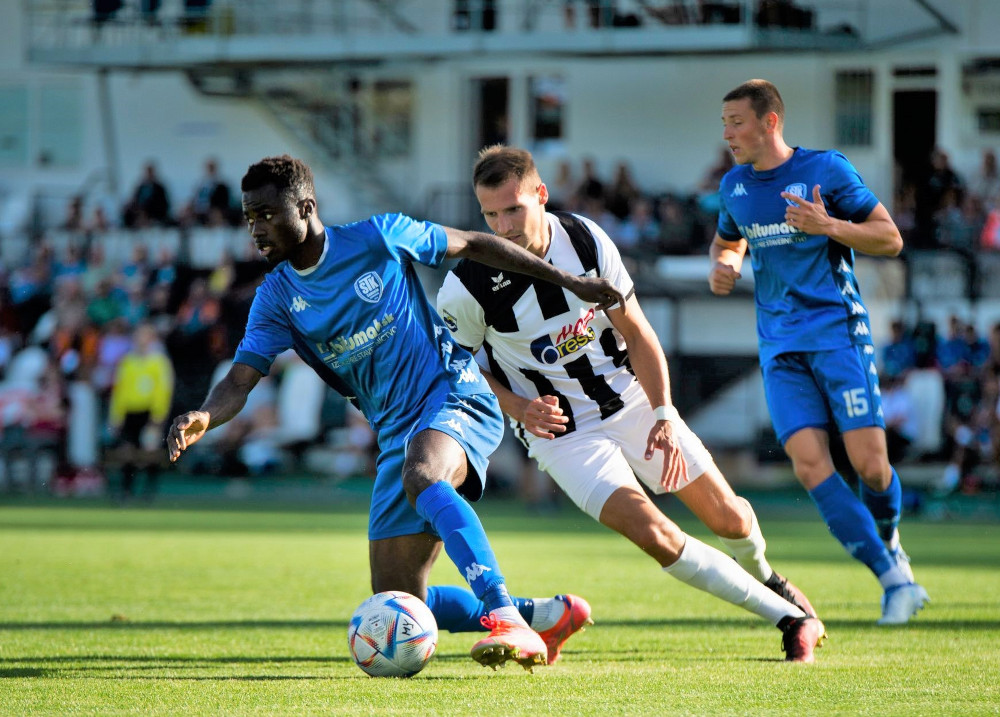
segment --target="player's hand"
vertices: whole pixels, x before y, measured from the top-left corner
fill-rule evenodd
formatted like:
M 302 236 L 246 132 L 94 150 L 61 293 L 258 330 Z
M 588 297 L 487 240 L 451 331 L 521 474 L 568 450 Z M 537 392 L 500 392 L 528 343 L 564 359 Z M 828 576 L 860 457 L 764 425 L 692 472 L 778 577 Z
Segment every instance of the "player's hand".
M 190 411 L 175 418 L 170 428 L 167 438 L 168 455 L 171 462 L 175 462 L 182 452 L 202 438 L 208 429 L 210 421 L 209 413 L 202 411 Z
M 786 208 L 785 222 L 795 229 L 804 233 L 812 235 L 822 235 L 830 233 L 829 228 L 831 218 L 827 212 L 820 191 L 820 184 L 813 186 L 812 201 L 787 192 L 782 192 L 781 196 L 791 204 Z
M 709 277 L 709 283 L 711 292 L 717 295 L 724 296 L 730 294 L 734 288 L 737 280 L 741 278 L 741 274 L 734 269 L 731 265 L 721 262 L 716 262 L 711 271 Z
M 645 455 L 645 460 L 651 460 L 657 448 L 664 452 L 663 467 L 660 483 L 668 491 L 673 491 L 680 487 L 687 482 L 688 472 L 687 464 L 679 445 L 673 435 L 673 428 L 670 421 L 656 421 L 649 433 Z
M 596 304 L 597 310 L 606 310 L 616 306 L 626 311 L 626 300 L 622 293 L 609 280 L 602 278 L 577 277 L 577 282 L 569 289 L 580 298 L 587 302 Z
M 526 406 L 522 422 L 527 430 L 534 435 L 541 438 L 552 439 L 558 434 L 564 433 L 569 419 L 563 412 L 558 403 L 558 399 L 550 394 L 531 400 Z

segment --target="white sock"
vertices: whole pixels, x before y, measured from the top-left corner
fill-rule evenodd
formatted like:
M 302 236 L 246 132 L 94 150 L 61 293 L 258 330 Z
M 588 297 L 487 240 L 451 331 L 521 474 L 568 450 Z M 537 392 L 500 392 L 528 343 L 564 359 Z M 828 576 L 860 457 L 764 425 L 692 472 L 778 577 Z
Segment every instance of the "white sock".
M 566 602 L 553 598 L 532 598 L 534 608 L 532 618 L 529 626 L 537 632 L 543 631 L 552 627 L 561 619 L 567 608 Z
M 895 563 L 888 571 L 878 576 L 879 581 L 884 591 L 896 586 L 911 583 L 908 578 Z
M 750 513 L 752 523 L 750 532 L 746 537 L 732 539 L 720 537 L 718 538 L 735 558 L 738 564 L 760 582 L 766 582 L 774 573 L 765 556 L 766 542 L 761 531 L 755 514 L 751 505 L 745 499 L 740 498 L 745 504 Z
M 756 580 L 745 570 L 723 553 L 690 536 L 686 536 L 686 543 L 677 562 L 662 569 L 683 582 L 763 617 L 775 625 L 785 616 L 800 617 L 806 615 L 803 611 L 785 600 Z
M 514 605 L 497 608 L 490 613 L 499 619 L 527 626 L 527 623 Z

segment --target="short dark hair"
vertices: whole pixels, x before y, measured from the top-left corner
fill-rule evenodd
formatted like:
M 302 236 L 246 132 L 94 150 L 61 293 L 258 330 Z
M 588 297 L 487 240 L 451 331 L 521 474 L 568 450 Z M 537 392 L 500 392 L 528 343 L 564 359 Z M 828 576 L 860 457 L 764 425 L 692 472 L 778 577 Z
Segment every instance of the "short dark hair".
M 482 186 L 492 188 L 499 187 L 513 178 L 517 178 L 520 182 L 527 178 L 538 177 L 538 171 L 531 153 L 522 149 L 513 148 L 500 144 L 496 144 L 483 148 L 479 153 L 473 171 L 473 187 Z
M 767 80 L 759 79 L 751 79 L 735 88 L 725 95 L 722 102 L 727 102 L 745 99 L 749 99 L 752 107 L 757 117 L 762 119 L 768 112 L 775 112 L 783 124 L 785 111 L 784 103 L 776 86 Z
M 241 191 L 253 191 L 269 185 L 275 186 L 280 192 L 292 194 L 296 200 L 315 196 L 314 180 L 312 170 L 302 161 L 285 154 L 280 156 L 265 157 L 249 167 L 241 182 Z

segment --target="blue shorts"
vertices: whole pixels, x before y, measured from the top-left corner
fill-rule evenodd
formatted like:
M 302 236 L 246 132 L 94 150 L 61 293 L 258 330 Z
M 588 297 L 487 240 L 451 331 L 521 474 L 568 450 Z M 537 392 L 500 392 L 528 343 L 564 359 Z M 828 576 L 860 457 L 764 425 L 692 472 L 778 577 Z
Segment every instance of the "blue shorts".
M 491 393 L 469 395 L 450 393 L 429 408 L 405 436 L 379 437 L 379 456 L 377 460 L 375 481 L 369 514 L 368 540 L 374 540 L 423 533 L 436 534 L 429 524 L 418 515 L 407 499 L 402 483 L 401 475 L 408 444 L 414 435 L 429 428 L 448 434 L 458 441 L 468 457 L 469 473 L 464 483 L 458 488 L 458 492 L 470 501 L 476 501 L 482 496 L 489 456 L 497 449 L 503 435 L 504 422 L 497 398 Z
M 795 433 L 803 428 L 812 427 L 828 430 L 835 424 L 841 432 L 866 427 L 885 427 L 873 347 L 868 344 L 828 351 L 787 353 L 779 355 L 762 366 L 765 394 L 774 429 L 782 445 Z

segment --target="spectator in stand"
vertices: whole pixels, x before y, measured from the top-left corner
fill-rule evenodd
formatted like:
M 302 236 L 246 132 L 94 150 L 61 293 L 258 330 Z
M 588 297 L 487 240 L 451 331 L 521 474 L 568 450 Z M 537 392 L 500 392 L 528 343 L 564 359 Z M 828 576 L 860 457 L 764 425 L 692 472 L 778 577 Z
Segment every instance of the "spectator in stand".
M 189 205 L 189 211 L 193 218 L 194 222 L 203 226 L 222 226 L 232 224 L 233 212 L 230 187 L 219 175 L 218 164 L 215 159 L 209 159 L 205 162 L 204 175 L 199 184 Z
M 113 280 L 115 270 L 107 260 L 102 242 L 91 242 L 87 251 L 86 269 L 80 277 L 84 292 L 89 295 L 94 294 L 102 282 Z
M 146 474 L 145 497 L 151 501 L 156 491 L 166 419 L 169 413 L 173 391 L 174 378 L 173 367 L 161 348 L 156 330 L 151 324 L 143 323 L 138 326 L 133 333 L 131 350 L 124 356 L 118 366 L 111 391 L 108 422 L 116 443 L 116 456 L 121 465 L 122 481 L 119 499 L 123 501 L 135 496 L 135 479 L 138 471 L 144 468 Z
M 636 257 L 652 257 L 657 253 L 660 234 L 660 225 L 654 214 L 652 201 L 643 196 L 639 196 L 632 203 L 630 213 L 620 225 L 615 240 L 621 251 Z
M 902 320 L 896 319 L 890 323 L 890 337 L 887 343 L 883 346 L 882 355 L 882 375 L 892 379 L 905 377 L 906 373 L 916 366 L 916 351 L 913 341 Z
M 177 277 L 175 256 L 169 249 L 164 247 L 158 252 L 156 263 L 152 268 L 149 280 L 151 285 L 165 285 L 170 288 L 174 283 Z
M 691 253 L 694 244 L 696 232 L 696 226 L 693 214 L 675 194 L 666 194 L 659 200 L 658 211 L 660 229 L 658 241 L 658 252 L 665 255 L 686 255 Z
M 950 459 L 941 477 L 934 486 L 937 493 L 943 496 L 961 487 L 970 493 L 975 480 L 970 474 L 982 456 L 994 456 L 992 438 L 996 432 L 997 414 L 997 382 L 993 378 L 981 383 L 969 363 L 963 363 L 959 374 L 953 376 L 950 382 L 946 406 L 945 432 L 951 447 Z
M 82 196 L 76 195 L 71 198 L 67 208 L 66 215 L 59 228 L 65 231 L 77 232 L 85 230 L 84 213 L 84 200 Z
M 170 284 L 162 283 L 153 283 L 148 290 L 148 321 L 153 324 L 160 336 L 168 336 L 174 327 L 175 318 L 170 309 L 171 288 Z
M 937 240 L 940 247 L 952 249 L 971 259 L 977 247 L 985 216 L 981 202 L 975 195 L 967 192 L 962 200 L 958 191 L 952 188 L 946 191 L 942 201 L 942 206 L 935 214 L 934 218 L 937 229 Z
M 151 269 L 149 263 L 149 252 L 146 245 L 139 243 L 133 245 L 129 260 L 122 267 L 120 273 L 125 280 L 130 283 L 138 283 L 142 285 L 147 285 L 149 281 Z
M 577 211 L 578 208 L 575 195 L 578 184 L 574 179 L 572 164 L 567 160 L 563 160 L 558 163 L 554 181 L 547 185 L 549 189 L 549 201 L 548 205 L 552 211 Z
M 92 236 L 102 236 L 111 231 L 113 225 L 103 206 L 99 204 L 94 207 L 90 220 L 84 226 L 85 231 Z
M 980 200 L 987 211 L 1000 208 L 1000 173 L 998 169 L 996 153 L 992 148 L 983 149 L 981 165 L 969 184 L 969 192 Z
M 946 193 L 950 190 L 955 191 L 957 204 L 964 196 L 964 184 L 960 176 L 951 166 L 948 154 L 939 148 L 935 148 L 930 155 L 930 166 L 928 174 L 922 185 L 918 187 L 917 198 L 916 228 L 917 248 L 934 248 L 937 243 L 936 238 L 937 228 L 936 217 L 943 204 Z
M 716 162 L 708 168 L 697 186 L 696 192 L 698 199 L 698 206 L 701 211 L 713 216 L 717 215 L 720 206 L 719 201 L 719 186 L 722 178 L 734 165 L 733 157 L 727 145 L 722 145 L 719 149 L 719 154 Z
M 123 215 L 123 225 L 130 228 L 142 228 L 154 225 L 167 225 L 171 223 L 170 206 L 169 197 L 166 188 L 158 176 L 155 164 L 150 161 L 144 165 L 142 178 L 136 187 L 130 201 L 126 206 Z
M 993 324 L 990 330 L 987 341 L 989 348 L 989 355 L 983 367 L 983 372 L 984 376 L 991 376 L 1000 378 L 1000 322 Z
M 628 162 L 622 161 L 617 165 L 613 181 L 606 194 L 605 200 L 608 211 L 620 222 L 627 218 L 631 210 L 633 202 L 640 197 L 642 193 L 632 175 Z
M 52 281 L 56 287 L 62 281 L 67 278 L 79 278 L 86 272 L 87 264 L 80 246 L 74 243 L 68 243 L 65 248 L 62 256 L 54 261 L 52 267 Z
M 955 314 L 949 318 L 949 329 L 947 338 L 938 342 L 936 355 L 938 366 L 947 379 L 953 376 L 964 376 L 966 366 L 962 366 L 969 363 L 968 356 L 969 349 L 966 336 L 967 331 L 965 322 Z
M 99 330 L 111 321 L 124 316 L 124 298 L 121 291 L 110 277 L 99 281 L 95 294 L 88 303 L 87 310 L 87 315 L 89 319 Z
M 966 354 L 967 359 L 975 372 L 979 375 L 983 374 L 990 360 L 991 350 L 990 342 L 984 337 L 980 335 L 974 324 L 968 323 L 965 329 L 965 337 L 967 349 Z
M 51 308 L 53 286 L 51 281 L 53 264 L 51 249 L 48 245 L 42 244 L 35 251 L 29 263 L 15 268 L 8 277 L 8 285 L 11 301 L 20 322 L 20 333 L 25 336 L 31 333 L 40 317 Z
M 581 169 L 582 177 L 574 193 L 576 205 L 580 207 L 582 211 L 586 211 L 585 207 L 593 211 L 594 202 L 598 201 L 603 205 L 606 200 L 606 194 L 605 185 L 598 177 L 593 158 L 583 158 Z M 598 217 L 591 217 L 596 221 Z
M 122 315 L 129 327 L 134 327 L 149 317 L 152 303 L 151 296 L 152 290 L 147 291 L 146 284 L 136 279 L 127 281 L 126 294 L 122 306 Z
M 888 454 L 891 462 L 898 463 L 904 458 L 907 450 L 920 433 L 919 418 L 915 404 L 901 375 L 882 374 L 879 383 L 882 396 L 882 404 L 886 426 L 886 437 Z

